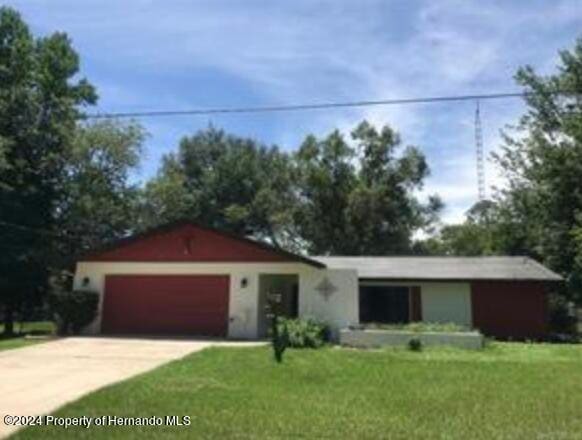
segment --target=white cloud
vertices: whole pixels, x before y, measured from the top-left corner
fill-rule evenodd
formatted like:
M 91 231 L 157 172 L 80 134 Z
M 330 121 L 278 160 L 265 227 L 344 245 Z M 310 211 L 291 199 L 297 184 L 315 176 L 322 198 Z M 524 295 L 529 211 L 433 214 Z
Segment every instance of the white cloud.
M 571 46 L 582 24 L 581 0 L 482 2 L 459 0 L 425 0 L 418 3 L 374 1 L 323 1 L 297 0 L 293 2 L 243 1 L 173 1 L 53 0 L 24 0 L 7 2 L 22 10 L 37 32 L 44 33 L 60 28 L 70 33 L 102 95 L 102 110 L 189 108 L 213 105 L 255 105 L 413 97 L 515 90 L 512 77 L 518 66 L 529 63 L 549 73 L 556 62 L 556 50 Z M 439 193 L 447 205 L 443 220 L 458 221 L 476 199 L 473 123 L 474 103 L 362 108 L 234 118 L 216 117 L 215 122 L 231 130 L 294 148 L 309 131 L 321 135 L 337 127 L 347 133 L 364 117 L 377 125 L 388 123 L 401 132 L 404 142 L 419 145 L 426 154 L 433 172 L 422 194 Z M 174 148 L 180 135 L 207 125 L 208 119 L 143 120 L 151 133 L 148 173 L 152 173 L 161 154 Z M 500 143 L 499 130 L 506 124 L 515 121 L 524 108 L 519 102 L 508 101 L 482 102 L 483 127 L 487 151 L 494 151 Z M 487 162 L 488 184 L 503 184 L 491 162 Z

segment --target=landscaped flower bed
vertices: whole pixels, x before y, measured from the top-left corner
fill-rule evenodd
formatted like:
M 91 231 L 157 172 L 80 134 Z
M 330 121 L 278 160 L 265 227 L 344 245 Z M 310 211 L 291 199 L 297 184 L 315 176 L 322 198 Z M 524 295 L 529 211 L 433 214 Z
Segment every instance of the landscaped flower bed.
M 479 349 L 483 347 L 484 341 L 483 335 L 477 331 L 466 328 L 453 323 L 442 324 L 438 323 L 412 323 L 410 324 L 369 324 L 340 330 L 340 344 L 353 347 L 370 348 L 388 346 L 409 346 L 412 341 L 419 341 L 421 346 L 440 346 L 445 345 L 471 349 Z
M 457 333 L 461 332 L 465 333 L 473 330 L 463 325 L 450 322 L 448 323 L 422 322 L 412 322 L 414 323 L 396 324 L 370 323 L 352 327 L 355 329 L 376 330 L 383 330 L 415 332 Z

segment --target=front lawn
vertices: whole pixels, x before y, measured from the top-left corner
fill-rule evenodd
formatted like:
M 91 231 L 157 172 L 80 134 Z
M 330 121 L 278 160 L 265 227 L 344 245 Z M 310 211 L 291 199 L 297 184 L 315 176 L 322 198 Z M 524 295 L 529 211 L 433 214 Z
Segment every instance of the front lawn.
M 36 321 L 32 322 L 19 322 L 15 323 L 14 327 L 14 331 L 19 335 L 24 335 L 28 334 L 35 335 L 49 335 L 55 333 L 55 326 L 53 322 L 49 321 Z M 4 333 L 4 324 L 0 322 L 0 334 Z
M 49 321 L 39 321 L 37 322 L 29 322 L 17 323 L 15 326 L 15 332 L 17 332 L 13 337 L 3 337 L 4 326 L 0 323 L 0 351 L 9 349 L 18 348 L 46 341 L 43 339 L 34 339 L 36 338 L 28 339 L 24 337 L 28 335 L 35 336 L 51 336 L 54 332 L 54 324 Z
M 35 344 L 40 342 L 43 340 L 33 339 L 27 339 L 23 337 L 16 337 L 14 338 L 0 338 L 0 351 L 12 349 L 19 348 Z
M 582 345 L 508 344 L 497 343 L 479 352 L 440 348 L 417 353 L 396 349 L 381 351 L 361 351 L 335 348 L 287 351 L 283 365 L 274 364 L 269 347 L 243 348 L 212 348 L 164 366 L 152 372 L 96 392 L 58 411 L 56 415 L 72 417 L 113 415 L 125 417 L 176 416 L 192 416 L 192 426 L 58 428 L 40 427 L 30 428 L 19 433 L 16 438 L 166 438 L 175 436 L 185 438 L 432 438 L 483 439 L 582 438 Z

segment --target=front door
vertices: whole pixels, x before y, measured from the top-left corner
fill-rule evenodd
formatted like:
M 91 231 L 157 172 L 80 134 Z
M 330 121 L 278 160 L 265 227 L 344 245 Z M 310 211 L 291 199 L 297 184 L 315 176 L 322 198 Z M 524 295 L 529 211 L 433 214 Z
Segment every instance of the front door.
M 279 316 L 290 318 L 295 318 L 298 316 L 299 300 L 299 277 L 296 275 L 278 274 L 262 274 L 259 278 L 258 325 L 258 331 L 259 337 L 263 337 L 267 336 L 271 325 L 271 321 L 270 317 L 273 313 Z

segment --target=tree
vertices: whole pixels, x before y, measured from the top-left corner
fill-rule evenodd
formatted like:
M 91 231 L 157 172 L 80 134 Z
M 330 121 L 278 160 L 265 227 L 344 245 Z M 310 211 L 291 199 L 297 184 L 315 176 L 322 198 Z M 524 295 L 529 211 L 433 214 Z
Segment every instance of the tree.
M 143 220 L 144 227 L 182 218 L 189 218 L 208 225 L 242 234 L 248 234 L 280 246 L 293 248 L 292 211 L 295 204 L 289 155 L 279 151 L 276 147 L 268 147 L 254 140 L 228 135 L 223 131 L 211 127 L 181 140 L 178 155 L 171 154 L 164 157 L 162 167 L 157 177 L 147 184 L 144 195 Z
M 139 190 L 137 186 L 129 183 L 130 172 L 139 166 L 145 134 L 141 126 L 135 122 L 125 123 L 109 121 L 88 124 L 79 124 L 75 131 L 65 166 L 66 177 L 63 181 L 55 212 L 55 221 L 62 239 L 55 241 L 55 256 L 65 265 L 69 258 L 130 233 L 135 229 L 137 219 Z
M 315 254 L 358 255 L 384 255 L 390 253 L 405 253 L 411 250 L 411 237 L 414 231 L 431 225 L 442 205 L 439 199 L 433 195 L 425 205 L 414 196 L 414 191 L 421 188 L 424 180 L 430 172 L 422 153 L 414 147 L 406 147 L 400 157 L 396 157 L 396 152 L 401 143 L 399 135 L 387 125 L 380 132 L 364 121 L 352 133 L 353 146 L 336 130 L 322 140 L 308 135 L 295 156 L 299 189 L 299 205 L 296 220 L 301 236 L 307 244 L 309 252 Z
M 444 225 L 437 234 L 422 241 L 415 243 L 415 253 L 430 255 L 480 256 L 501 254 L 505 252 L 499 240 L 500 232 L 496 217 L 496 204 L 488 199 L 476 203 L 466 212 L 466 220 L 461 224 Z
M 582 272 L 579 263 L 581 249 L 577 240 L 582 222 L 582 40 L 580 38 L 572 51 L 561 51 L 560 56 L 560 65 L 557 73 L 549 76 L 540 76 L 529 66 L 519 69 L 516 76 L 517 82 L 525 88 L 528 111 L 521 119 L 513 135 L 506 134 L 503 149 L 494 158 L 505 174 L 509 186 L 499 193 L 499 217 L 507 248 L 513 251 L 521 251 L 542 260 L 550 267 L 567 278 L 567 288 L 563 293 L 566 298 L 582 300 Z
M 0 273 L 0 302 L 4 308 L 5 333 L 12 333 L 14 312 L 25 300 L 33 299 L 42 292 L 43 282 L 46 278 L 46 251 L 54 237 L 54 206 L 58 198 L 63 179 L 68 147 L 77 121 L 81 116 L 80 107 L 96 102 L 96 95 L 91 85 L 84 79 L 78 79 L 79 59 L 66 34 L 57 33 L 41 38 L 34 38 L 18 13 L 10 8 L 1 7 L 0 14 L 0 162 L 2 169 L 0 176 Z

